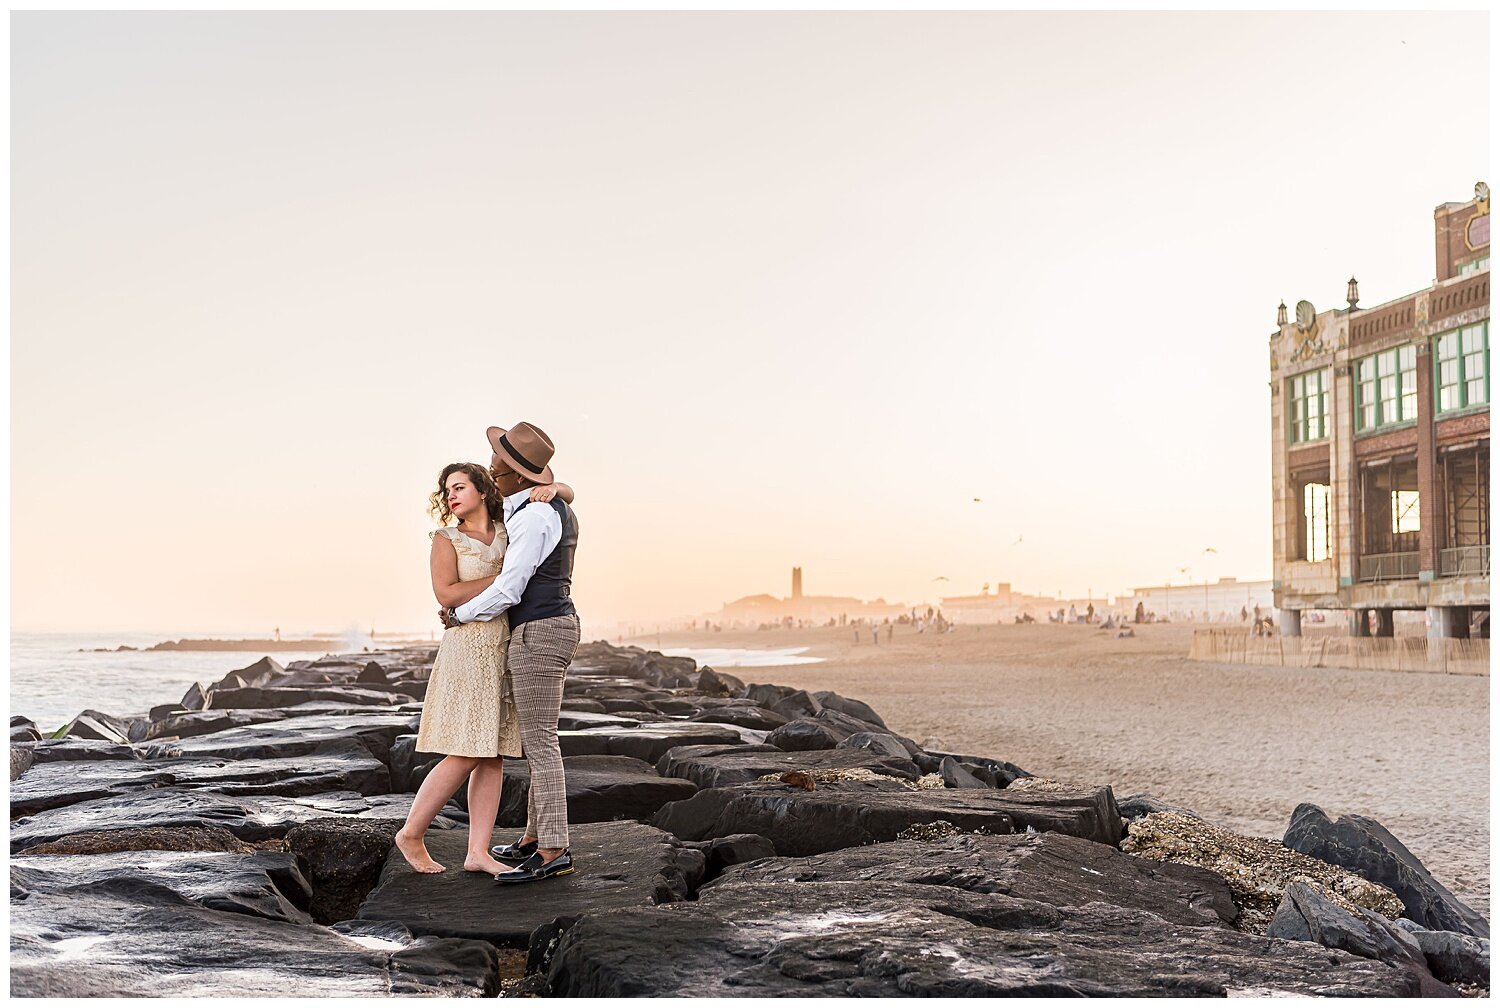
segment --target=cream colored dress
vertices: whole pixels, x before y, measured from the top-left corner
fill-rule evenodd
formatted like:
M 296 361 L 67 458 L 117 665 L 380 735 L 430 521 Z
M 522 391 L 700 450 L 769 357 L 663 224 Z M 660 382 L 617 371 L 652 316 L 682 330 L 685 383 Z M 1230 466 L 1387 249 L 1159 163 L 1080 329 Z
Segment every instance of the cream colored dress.
M 492 621 L 475 621 L 445 631 L 430 675 L 415 748 L 421 752 L 480 757 L 518 757 L 522 755 L 520 728 L 505 658 L 509 634 L 508 618 L 503 614 Z M 507 539 L 503 525 L 497 525 L 493 542 L 489 546 L 450 526 L 430 534 L 447 536 L 456 551 L 459 581 L 470 581 L 496 574 L 501 570 Z

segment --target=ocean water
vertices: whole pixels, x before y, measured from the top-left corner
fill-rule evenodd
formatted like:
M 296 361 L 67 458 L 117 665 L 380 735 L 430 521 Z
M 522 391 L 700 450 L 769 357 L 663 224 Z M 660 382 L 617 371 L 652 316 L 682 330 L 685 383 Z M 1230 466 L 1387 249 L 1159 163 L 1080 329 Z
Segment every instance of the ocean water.
M 209 684 L 230 672 L 251 665 L 263 655 L 258 652 L 165 651 L 95 652 L 93 648 L 114 648 L 123 644 L 141 649 L 183 635 L 167 633 L 108 634 L 14 634 L 11 639 L 10 714 L 28 717 L 44 732 L 57 730 L 86 708 L 120 716 L 143 716 L 154 706 L 178 701 L 193 683 Z M 723 668 L 794 665 L 823 660 L 798 656 L 805 648 L 779 649 L 669 649 L 664 653 L 691 657 L 701 665 Z M 347 640 L 329 640 L 328 649 L 310 652 L 274 652 L 270 656 L 283 664 L 296 660 L 318 658 L 327 653 L 358 651 L 372 645 L 367 635 L 357 635 Z M 235 638 L 237 634 L 193 636 Z
M 92 652 L 87 649 L 125 645 L 142 648 L 184 635 L 164 633 L 156 634 L 14 634 L 11 639 L 10 714 L 29 717 L 46 733 L 61 727 L 86 708 L 120 716 L 145 715 L 153 706 L 178 701 L 194 682 L 206 684 L 262 658 L 259 652 Z M 360 649 L 369 639 L 359 642 L 330 641 L 325 652 L 274 652 L 271 656 L 280 663 L 320 657 L 325 653 Z
M 822 658 L 801 656 L 808 648 L 765 649 L 699 648 L 663 648 L 662 653 L 669 656 L 684 656 L 693 658 L 699 665 L 716 668 L 785 666 L 821 662 Z

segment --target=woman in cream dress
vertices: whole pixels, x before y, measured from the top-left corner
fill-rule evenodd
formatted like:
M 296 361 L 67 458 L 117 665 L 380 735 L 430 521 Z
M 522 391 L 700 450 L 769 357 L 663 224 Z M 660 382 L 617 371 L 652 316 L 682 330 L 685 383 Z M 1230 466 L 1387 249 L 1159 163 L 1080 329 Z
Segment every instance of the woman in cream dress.
M 496 619 L 465 624 L 445 632 L 429 679 L 415 750 L 446 755 L 431 769 L 418 791 L 405 824 L 396 837 L 397 847 L 415 871 L 430 873 L 445 871 L 425 849 L 424 836 L 435 815 L 468 780 L 469 838 L 464 870 L 494 873 L 508 869 L 488 853 L 501 793 L 504 758 L 522 756 L 520 728 L 504 658 L 510 630 L 504 615 Z M 456 462 L 444 468 L 431 499 L 431 511 L 444 527 L 432 533 L 431 572 L 434 594 L 443 607 L 462 605 L 488 587 L 501 570 L 507 540 L 500 494 L 483 466 Z M 572 490 L 558 483 L 533 489 L 532 499 L 543 502 L 560 493 L 565 501 L 572 501 Z

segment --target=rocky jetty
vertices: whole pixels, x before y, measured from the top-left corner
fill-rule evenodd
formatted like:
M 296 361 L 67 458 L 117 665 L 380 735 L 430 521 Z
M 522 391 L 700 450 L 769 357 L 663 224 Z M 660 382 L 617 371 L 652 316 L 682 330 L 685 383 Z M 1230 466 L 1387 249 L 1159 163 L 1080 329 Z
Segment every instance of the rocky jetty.
M 1488 928 L 1374 820 L 1299 806 L 1284 844 L 1235 835 L 1151 794 L 1119 801 L 1107 782 L 1059 782 L 1038 777 L 999 757 L 926 751 L 858 699 L 755 682 L 652 652 L 597 643 L 581 647 L 567 680 L 561 726 L 576 873 L 534 886 L 506 887 L 461 868 L 468 814 L 462 793 L 437 818 L 427 844 L 447 873 L 414 874 L 391 844 L 416 789 L 440 757 L 415 750 L 415 734 L 434 651 L 418 648 L 280 664 L 268 657 L 136 717 L 86 710 L 50 740 L 24 717 L 12 717 L 12 993 L 21 996 L 809 996 L 1224 995 L 1437 996 L 1479 992 L 1488 987 Z M 496 841 L 523 825 L 530 777 L 524 759 L 507 763 Z

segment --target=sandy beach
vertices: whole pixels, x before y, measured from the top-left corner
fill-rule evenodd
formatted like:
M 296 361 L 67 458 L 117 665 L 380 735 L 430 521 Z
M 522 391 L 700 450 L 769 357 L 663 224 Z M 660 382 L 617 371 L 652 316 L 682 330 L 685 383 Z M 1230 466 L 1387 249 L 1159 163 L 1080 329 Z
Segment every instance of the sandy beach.
M 1145 791 L 1194 809 L 1213 821 L 1242 833 L 1280 839 L 1295 805 L 1312 801 L 1331 815 L 1357 813 L 1379 818 L 1454 894 L 1489 915 L 1488 677 L 1323 669 L 1306 670 L 1211 664 L 1187 660 L 1192 626 L 1149 624 L 1125 640 L 1097 627 L 1045 625 L 963 627 L 943 636 L 899 628 L 894 640 L 871 645 L 867 629 L 856 646 L 851 628 L 679 633 L 627 641 L 649 648 L 805 648 L 822 663 L 738 669 L 742 679 L 837 691 L 870 702 L 893 728 L 925 746 L 1005 758 L 1040 776 L 1083 783 L 1111 783 L 1120 797 Z

